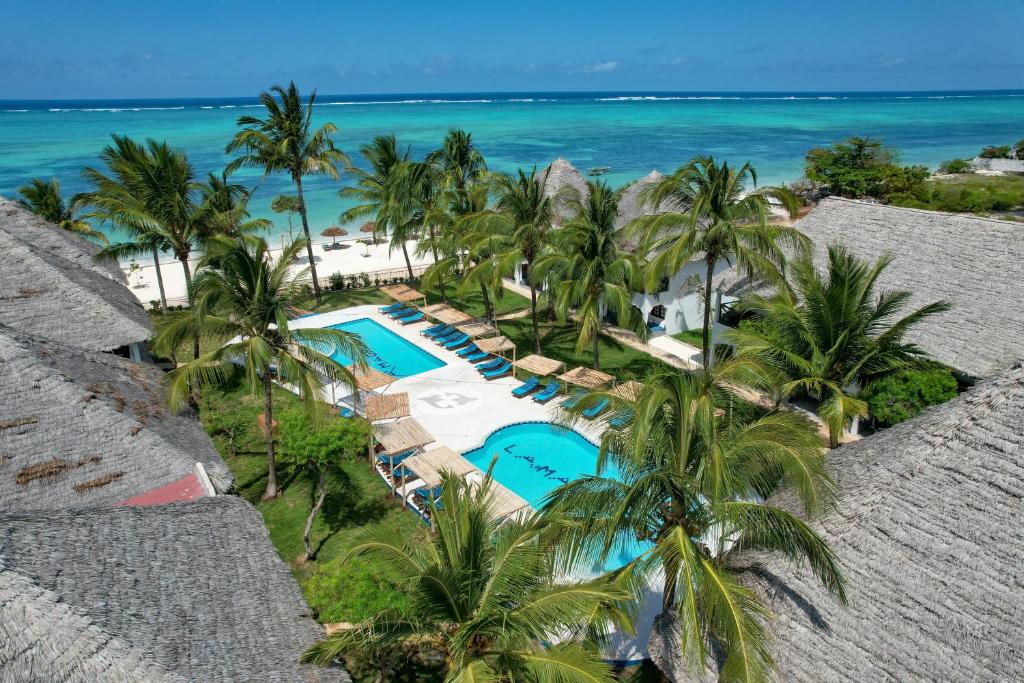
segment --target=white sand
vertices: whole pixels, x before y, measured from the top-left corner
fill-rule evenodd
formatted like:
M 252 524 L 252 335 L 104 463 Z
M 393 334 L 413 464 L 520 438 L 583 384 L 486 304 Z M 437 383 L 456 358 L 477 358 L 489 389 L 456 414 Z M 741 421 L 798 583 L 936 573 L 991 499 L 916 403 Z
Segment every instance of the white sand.
M 400 247 L 389 255 L 389 244 L 365 246 L 352 240 L 344 241 L 350 247 L 342 250 L 324 251 L 321 245 L 330 243 L 329 239 L 319 238 L 314 244 L 314 257 L 319 278 L 323 282 L 332 274 L 357 275 L 363 272 L 406 269 L 406 265 Z M 141 258 L 136 260 L 141 268 L 129 277 L 130 288 L 139 300 L 145 304 L 160 299 L 152 258 Z M 172 305 L 182 302 L 172 300 L 185 298 L 185 284 L 183 270 L 180 263 L 169 254 L 162 254 L 160 259 L 162 275 L 167 298 Z M 413 267 L 429 264 L 434 260 L 430 257 L 420 258 L 415 257 L 416 241 L 406 243 Z M 306 266 L 305 254 L 296 269 Z M 122 263 L 122 269 L 129 274 L 129 266 Z M 275 256 L 281 252 L 279 248 L 272 250 Z M 196 264 L 194 260 L 189 267 L 194 270 Z

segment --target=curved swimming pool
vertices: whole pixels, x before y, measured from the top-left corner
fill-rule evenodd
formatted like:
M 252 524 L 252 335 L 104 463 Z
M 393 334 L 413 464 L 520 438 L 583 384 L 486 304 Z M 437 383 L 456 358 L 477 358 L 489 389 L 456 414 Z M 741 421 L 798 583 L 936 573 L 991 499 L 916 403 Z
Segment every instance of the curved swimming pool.
M 595 475 L 599 449 L 576 431 L 547 422 L 523 422 L 500 428 L 489 435 L 482 446 L 464 453 L 464 457 L 482 470 L 487 470 L 493 457 L 498 457 L 492 474 L 496 480 L 528 501 L 535 509 L 539 509 L 548 493 L 563 484 L 586 475 Z M 594 570 L 610 570 L 623 566 L 651 546 L 646 543 L 632 542 L 611 555 L 604 567 L 593 567 Z M 620 474 L 613 464 L 608 464 L 602 476 L 619 479 Z

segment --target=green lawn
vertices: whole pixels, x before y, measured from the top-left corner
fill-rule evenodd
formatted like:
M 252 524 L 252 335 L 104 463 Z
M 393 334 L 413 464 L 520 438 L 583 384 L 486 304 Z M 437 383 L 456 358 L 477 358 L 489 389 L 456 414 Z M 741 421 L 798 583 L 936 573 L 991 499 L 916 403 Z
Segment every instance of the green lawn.
M 348 289 L 323 292 L 321 305 L 317 307 L 311 294 L 299 304 L 301 308 L 316 312 L 325 312 L 354 306 L 370 304 L 385 305 L 394 302 L 391 298 L 384 294 L 376 287 Z M 450 305 L 475 317 L 482 317 L 484 313 L 482 297 L 478 290 L 463 292 L 457 292 L 455 287 L 450 284 L 446 287 Z M 510 291 L 503 291 L 501 298 L 494 302 L 496 314 L 503 315 L 529 308 L 529 300 Z M 440 303 L 442 299 L 438 287 L 425 290 L 429 304 Z M 418 287 L 417 283 L 413 283 L 409 286 Z
M 677 340 L 695 347 L 701 350 L 703 342 L 702 330 L 698 329 L 691 329 L 682 331 L 670 336 Z
M 973 213 L 981 215 L 1000 215 L 1004 212 L 1024 209 L 1024 176 L 989 176 L 966 173 L 951 175 L 929 180 L 925 182 L 923 191 L 912 196 L 900 196 L 893 199 L 891 203 L 902 206 L 957 213 Z

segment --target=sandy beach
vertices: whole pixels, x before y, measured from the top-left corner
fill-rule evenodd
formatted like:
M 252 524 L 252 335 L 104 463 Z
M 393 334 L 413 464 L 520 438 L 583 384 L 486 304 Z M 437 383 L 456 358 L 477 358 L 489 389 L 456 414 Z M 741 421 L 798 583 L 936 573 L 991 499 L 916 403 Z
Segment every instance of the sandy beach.
M 389 255 L 389 245 L 385 243 L 370 245 L 360 244 L 356 240 L 338 241 L 349 246 L 340 250 L 324 251 L 323 245 L 331 243 L 323 238 L 317 238 L 313 246 L 316 269 L 322 282 L 333 274 L 353 275 L 389 270 L 405 270 L 406 266 L 401 249 L 397 248 Z M 145 306 L 160 299 L 153 260 L 140 258 L 136 262 L 140 267 L 133 274 L 129 264 L 122 263 L 122 269 L 128 277 L 130 289 Z M 170 254 L 162 254 L 160 261 L 166 296 L 170 305 L 182 304 L 186 294 L 183 268 Z M 413 267 L 427 265 L 434 260 L 429 257 L 419 258 L 415 256 L 416 242 L 412 240 L 406 244 Z M 307 265 L 304 257 L 295 267 L 297 271 Z M 282 251 L 279 246 L 271 252 L 276 256 Z M 194 271 L 197 261 L 193 260 L 190 266 Z

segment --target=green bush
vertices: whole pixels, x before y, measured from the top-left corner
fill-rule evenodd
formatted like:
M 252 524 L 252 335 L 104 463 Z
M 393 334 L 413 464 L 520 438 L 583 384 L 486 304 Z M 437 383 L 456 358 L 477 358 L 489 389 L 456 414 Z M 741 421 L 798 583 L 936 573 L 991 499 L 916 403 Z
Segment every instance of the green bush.
M 329 276 L 329 284 L 328 289 L 331 291 L 336 291 L 345 288 L 345 276 L 340 273 L 334 273 Z
M 358 561 L 343 563 L 339 558 L 321 565 L 304 585 L 307 601 L 321 623 L 358 622 L 390 609 L 395 609 L 404 614 L 411 608 L 408 594 L 382 573 L 382 567 Z
M 971 162 L 969 160 L 956 158 L 945 161 L 942 162 L 939 167 L 940 172 L 948 174 L 956 174 L 967 173 L 971 171 L 973 167 Z
M 944 403 L 957 395 L 958 383 L 950 370 L 944 366 L 925 369 L 904 370 L 872 383 L 861 392 L 861 397 L 868 405 L 870 417 L 883 426 L 890 426 L 902 422 L 919 414 L 927 407 Z
M 980 157 L 985 158 L 994 158 L 1003 159 L 1010 158 L 1010 147 L 1007 145 L 1003 146 L 993 146 L 985 147 L 979 154 Z
M 845 197 L 871 197 L 885 200 L 891 195 L 898 194 L 915 196 L 923 190 L 923 184 L 930 174 L 927 168 L 920 166 L 899 166 L 897 152 L 883 145 L 879 139 L 853 137 L 825 148 L 815 148 L 808 151 L 805 157 L 805 174 L 808 179 L 827 186 L 832 192 Z
M 1015 157 L 1019 160 L 1024 160 L 1024 139 L 1023 139 L 1015 143 L 1014 148 Z

